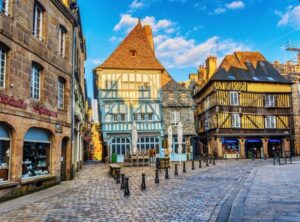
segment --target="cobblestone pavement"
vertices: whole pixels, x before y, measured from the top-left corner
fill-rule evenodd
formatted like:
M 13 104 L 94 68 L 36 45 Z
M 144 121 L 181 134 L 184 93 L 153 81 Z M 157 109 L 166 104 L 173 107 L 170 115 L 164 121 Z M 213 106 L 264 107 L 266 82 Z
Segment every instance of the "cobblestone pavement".
M 257 160 L 253 161 L 249 160 L 242 160 L 238 161 L 232 160 L 223 161 L 218 161 L 216 166 L 204 167 L 200 170 L 197 163 L 196 170 L 191 171 L 191 163 L 187 163 L 187 173 L 182 173 L 182 167 L 179 168 L 179 176 L 174 177 L 174 167 L 169 171 L 170 179 L 165 181 L 163 171 L 160 175 L 160 184 L 154 184 L 154 167 L 133 167 L 122 168 L 122 172 L 129 176 L 131 197 L 124 197 L 123 192 L 115 182 L 108 174 L 108 166 L 103 164 L 86 164 L 73 181 L 65 183 L 66 189 L 61 188 L 56 192 L 55 188 L 49 191 L 53 195 L 45 195 L 45 199 L 37 198 L 35 202 L 32 195 L 38 196 L 39 193 L 37 193 L 7 202 L 0 205 L 0 222 L 12 221 L 16 222 L 21 221 L 29 222 L 40 221 L 82 221 L 86 222 L 91 221 L 201 221 L 217 221 L 219 213 L 225 222 L 228 217 L 230 212 L 222 211 L 222 207 L 227 204 L 231 193 L 237 192 L 236 185 L 242 183 L 258 169 L 262 168 L 267 165 L 266 169 L 270 169 L 267 175 L 274 170 L 271 160 Z M 146 174 L 147 191 L 140 191 L 141 179 L 141 175 L 144 171 Z M 261 174 L 262 183 L 257 182 L 257 186 L 265 186 L 264 176 Z M 293 182 L 292 185 L 285 187 L 286 193 L 296 186 Z M 21 202 L 23 206 L 12 207 Z M 277 196 L 278 187 L 273 193 Z M 12 210 L 6 211 L 11 206 Z M 289 178 L 285 178 L 286 184 Z M 254 195 L 258 192 L 254 190 Z M 26 199 L 30 200 L 26 204 Z M 298 196 L 300 196 L 298 187 Z
M 230 217 L 230 221 L 236 222 L 245 221 L 253 221 L 251 222 L 260 221 L 266 222 L 271 221 L 291 221 L 293 222 L 300 221 L 300 162 L 295 162 L 291 165 L 271 166 L 266 166 L 254 169 L 249 176 L 243 186 L 233 204 Z

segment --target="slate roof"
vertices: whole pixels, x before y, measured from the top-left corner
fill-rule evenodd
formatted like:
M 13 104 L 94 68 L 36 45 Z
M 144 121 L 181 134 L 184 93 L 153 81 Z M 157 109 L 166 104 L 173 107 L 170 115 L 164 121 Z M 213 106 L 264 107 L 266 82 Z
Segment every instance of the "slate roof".
M 227 81 L 242 81 L 261 82 L 284 83 L 292 83 L 282 76 L 272 64 L 267 61 L 261 53 L 257 52 L 236 52 L 232 55 L 227 55 L 222 62 L 218 69 L 212 77 L 211 80 L 220 81 L 220 80 Z
M 106 60 L 104 63 L 99 66 L 99 68 L 103 68 L 105 69 L 109 68 L 124 69 L 134 69 L 157 70 L 165 70 L 165 69 L 158 60 L 155 55 L 155 52 L 153 51 L 141 24 L 139 20 L 137 25 L 133 29 L 114 51 Z M 131 53 L 132 50 L 136 51 L 136 56 L 132 56 Z

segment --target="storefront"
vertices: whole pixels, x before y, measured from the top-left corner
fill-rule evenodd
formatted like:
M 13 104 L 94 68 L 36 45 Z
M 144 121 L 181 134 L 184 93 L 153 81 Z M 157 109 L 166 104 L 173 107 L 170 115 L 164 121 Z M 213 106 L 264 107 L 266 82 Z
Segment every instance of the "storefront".
M 125 155 L 129 155 L 130 153 L 130 142 L 129 138 L 114 138 L 111 140 L 110 147 L 110 155 L 112 159 L 113 162 L 124 162 L 125 158 Z M 117 160 L 113 160 L 115 155 L 117 156 Z
M 182 153 L 180 154 L 179 155 L 178 150 L 179 144 L 178 146 L 178 141 L 177 137 L 174 137 L 173 139 L 172 152 L 171 157 L 171 161 L 187 161 L 187 153 L 186 138 L 183 138 L 182 145 Z
M 27 131 L 24 139 L 23 154 L 23 160 L 22 177 L 23 179 L 47 175 L 51 174 L 50 173 L 50 156 L 51 154 L 50 149 L 51 145 L 50 134 L 46 130 L 37 128 L 32 128 Z
M 9 170 L 10 152 L 10 141 L 11 139 L 9 131 L 4 125 L 0 124 L 0 183 L 9 179 Z
M 246 158 L 252 159 L 253 155 L 254 155 L 255 158 L 263 158 L 264 156 L 262 140 L 258 138 L 250 138 L 246 140 L 245 145 L 245 152 Z
M 239 145 L 239 141 L 238 139 L 226 138 L 222 138 L 222 146 L 224 154 L 224 158 L 236 158 L 237 154 L 239 158 L 239 155 L 240 148 Z
M 275 153 L 281 157 L 283 156 L 282 151 L 282 139 L 280 138 L 270 138 L 268 141 L 268 153 L 270 158 L 273 158 L 274 157 L 274 153 Z

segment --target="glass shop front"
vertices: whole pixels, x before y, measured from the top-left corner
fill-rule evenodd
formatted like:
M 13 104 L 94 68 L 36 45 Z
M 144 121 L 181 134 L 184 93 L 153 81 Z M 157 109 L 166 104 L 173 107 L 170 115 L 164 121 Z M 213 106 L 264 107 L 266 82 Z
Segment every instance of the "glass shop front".
M 45 130 L 37 128 L 31 128 L 26 134 L 25 136 L 23 150 L 23 158 L 22 177 L 23 179 L 41 176 L 48 175 L 50 174 L 50 146 L 51 148 L 50 134 Z
M 9 179 L 9 170 L 10 152 L 10 141 L 11 139 L 9 131 L 4 125 L 0 124 L 0 183 Z

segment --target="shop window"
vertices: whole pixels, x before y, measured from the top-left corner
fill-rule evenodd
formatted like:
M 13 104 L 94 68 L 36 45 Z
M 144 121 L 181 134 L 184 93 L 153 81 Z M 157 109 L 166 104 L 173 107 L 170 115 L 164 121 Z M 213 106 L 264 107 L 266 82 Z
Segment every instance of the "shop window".
M 64 101 L 65 87 L 65 83 L 64 79 L 60 78 L 58 80 L 58 108 L 61 110 L 65 109 L 64 108 Z
M 178 138 L 176 137 L 174 138 L 173 139 L 173 148 L 172 146 L 173 152 L 174 152 L 178 154 L 178 147 L 179 149 Z M 186 140 L 187 139 L 183 138 L 182 145 L 182 153 L 186 153 Z
M 235 106 L 239 105 L 239 97 L 238 92 L 234 91 L 231 91 L 230 94 L 230 105 Z
M 114 138 L 111 143 L 111 154 L 114 153 L 120 155 L 130 154 L 130 142 L 128 138 Z
M 34 36 L 41 40 L 43 39 L 43 18 L 44 10 L 42 6 L 39 3 L 35 2 L 34 9 L 34 15 L 33 20 L 34 18 L 33 25 L 33 32 Z
M 35 64 L 32 65 L 31 82 L 31 98 L 38 100 L 40 100 L 40 96 L 41 78 L 41 67 Z
M 67 32 L 66 28 L 62 26 L 60 26 L 59 29 L 59 55 L 63 57 L 65 57 L 66 40 L 66 36 Z
M 156 153 L 159 153 L 159 140 L 157 138 L 153 137 L 139 137 L 137 146 L 139 154 L 148 154 L 150 150 L 156 150 Z
M 274 116 L 267 116 L 265 120 L 265 122 L 266 128 L 271 129 L 277 128 L 276 127 L 276 117 Z
M 241 125 L 240 116 L 239 114 L 233 114 L 231 115 L 232 119 L 232 128 L 240 128 Z
M 7 53 L 7 49 L 4 47 L 0 45 L 0 88 L 5 88 L 6 74 L 6 65 Z
M 0 12 L 6 14 L 4 15 L 8 15 L 8 10 L 9 0 L 0 0 Z
M 41 176 L 50 174 L 50 138 L 49 133 L 42 129 L 35 128 L 31 128 L 26 134 L 24 139 L 23 154 L 23 159 L 22 178 L 29 178 Z
M 265 96 L 265 101 L 266 107 L 275 107 L 275 95 L 273 94 L 268 94 L 266 95 Z
M 9 170 L 10 152 L 10 135 L 8 129 L 2 125 L 0 125 L 0 183 L 9 179 L 8 177 L 9 175 Z

